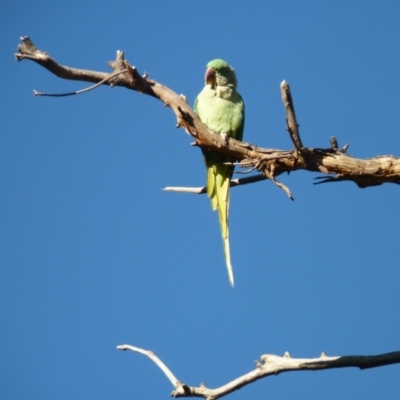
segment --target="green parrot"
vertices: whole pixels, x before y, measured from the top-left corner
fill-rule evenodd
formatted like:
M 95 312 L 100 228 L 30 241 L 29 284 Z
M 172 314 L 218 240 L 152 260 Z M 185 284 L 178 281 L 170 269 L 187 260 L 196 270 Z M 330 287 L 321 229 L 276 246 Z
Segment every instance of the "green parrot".
M 205 86 L 195 100 L 194 111 L 208 128 L 216 133 L 239 140 L 243 138 L 245 116 L 244 103 L 241 96 L 237 91 L 237 79 L 234 69 L 222 59 L 216 59 L 208 62 L 205 77 Z M 207 171 L 207 193 L 211 201 L 212 210 L 218 209 L 219 219 L 223 241 L 226 264 L 231 285 L 234 286 L 233 270 L 230 258 L 229 233 L 228 224 L 230 182 L 234 167 L 224 164 L 234 161 L 232 158 L 225 156 L 220 153 L 207 150 L 203 150 Z

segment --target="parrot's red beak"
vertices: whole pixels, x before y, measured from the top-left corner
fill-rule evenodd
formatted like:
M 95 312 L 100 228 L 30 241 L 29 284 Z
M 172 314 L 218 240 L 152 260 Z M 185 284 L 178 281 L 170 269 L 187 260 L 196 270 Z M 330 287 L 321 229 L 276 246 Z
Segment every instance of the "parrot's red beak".
M 213 87 L 215 83 L 216 76 L 214 68 L 208 67 L 205 74 L 205 82 L 206 84 L 210 84 Z

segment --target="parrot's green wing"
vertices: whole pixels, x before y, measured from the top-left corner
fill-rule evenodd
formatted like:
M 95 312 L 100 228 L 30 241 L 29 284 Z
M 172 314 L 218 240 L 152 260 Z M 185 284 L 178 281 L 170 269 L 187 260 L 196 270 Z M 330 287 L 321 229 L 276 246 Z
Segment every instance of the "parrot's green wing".
M 240 94 L 236 91 L 237 81 L 234 69 L 222 60 L 218 59 L 210 62 L 206 73 L 206 85 L 195 100 L 194 109 L 202 121 L 210 130 L 239 140 L 243 139 L 244 121 L 244 104 Z M 219 153 L 206 150 L 203 150 L 207 171 L 207 193 L 210 198 L 213 211 L 218 209 L 220 225 L 223 241 L 226 264 L 231 285 L 234 285 L 233 270 L 230 259 L 229 232 L 228 225 L 230 181 L 233 171 L 232 165 L 224 165 L 234 160 Z

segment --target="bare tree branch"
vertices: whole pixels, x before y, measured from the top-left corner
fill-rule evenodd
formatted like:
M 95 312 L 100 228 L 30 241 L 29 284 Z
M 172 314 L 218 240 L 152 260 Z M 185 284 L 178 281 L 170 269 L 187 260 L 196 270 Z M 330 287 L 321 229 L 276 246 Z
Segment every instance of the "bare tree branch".
M 284 80 L 282 81 L 280 86 L 281 90 L 282 99 L 286 112 L 287 117 L 286 118 L 286 125 L 291 139 L 294 145 L 296 150 L 299 152 L 301 160 L 304 164 L 304 160 L 301 154 L 303 149 L 303 145 L 300 137 L 299 128 L 296 117 L 295 113 L 294 106 L 290 89 L 288 82 Z
M 234 187 L 247 184 L 256 182 L 268 179 L 268 178 L 263 175 L 259 174 L 260 175 L 254 175 L 249 177 L 233 179 L 230 182 L 230 188 Z M 206 192 L 206 187 L 166 187 L 162 190 L 166 191 L 177 192 L 197 194 L 205 194 Z
M 212 389 L 208 388 L 203 384 L 197 387 L 189 386 L 180 382 L 157 356 L 152 352 L 128 345 L 120 345 L 116 349 L 125 350 L 129 350 L 146 355 L 156 363 L 159 367 L 167 376 L 175 388 L 171 394 L 174 397 L 202 397 L 208 400 L 215 400 L 239 389 L 251 383 L 263 378 L 285 372 L 299 370 L 319 370 L 336 368 L 355 367 L 362 369 L 374 368 L 393 364 L 400 363 L 400 351 L 371 356 L 339 356 L 329 357 L 323 352 L 320 357 L 308 359 L 302 358 L 298 359 L 292 358 L 287 351 L 283 357 L 267 354 L 260 356 L 261 362 L 255 361 L 257 368 L 216 389 Z
M 129 345 L 121 345 L 116 348 L 124 351 L 129 350 L 148 356 L 164 373 L 170 381 L 175 388 L 176 391 L 183 394 L 186 392 L 185 386 L 178 380 L 167 366 L 151 351 L 145 350 Z
M 116 72 L 110 75 L 106 78 L 96 84 L 84 89 L 72 92 L 57 94 L 52 94 L 40 92 L 34 90 L 34 96 L 58 97 L 63 97 L 82 94 L 90 91 L 113 79 L 115 77 L 127 71 L 124 70 L 122 71 Z
M 282 173 L 303 169 L 334 176 L 325 177 L 320 183 L 339 181 L 351 181 L 355 183 L 361 188 L 389 183 L 400 183 L 400 159 L 389 155 L 364 160 L 355 158 L 345 154 L 346 147 L 339 151 L 336 139 L 332 143 L 330 148 L 321 149 L 303 147 L 300 136 L 294 111 L 293 98 L 287 82 L 282 82 L 282 96 L 287 115 L 287 123 L 290 136 L 295 146 L 294 150 L 280 150 L 264 148 L 230 138 L 226 141 L 223 137 L 208 130 L 198 117 L 188 105 L 184 98 L 158 82 L 148 79 L 147 74 L 141 76 L 135 67 L 131 66 L 124 58 L 124 53 L 118 50 L 116 60 L 109 63 L 114 73 L 127 71 L 103 83 L 112 86 L 120 86 L 143 93 L 158 99 L 171 108 L 177 117 L 177 126 L 181 127 L 194 138 L 197 146 L 223 153 L 240 161 L 240 166 L 254 168 L 260 171 L 265 177 L 273 180 Z M 22 42 L 18 47 L 18 52 L 15 56 L 18 61 L 26 59 L 37 63 L 61 78 L 99 83 L 111 76 L 107 73 L 73 68 L 60 65 L 47 53 L 38 49 L 27 36 L 21 38 Z M 289 195 L 290 191 L 279 182 L 280 187 Z
M 240 160 L 240 166 L 256 168 L 266 177 L 273 180 L 280 174 L 301 169 L 335 175 L 335 177 L 328 177 L 320 183 L 346 180 L 354 182 L 361 188 L 379 185 L 389 182 L 394 183 L 400 183 L 400 159 L 392 156 L 378 156 L 374 158 L 363 160 L 355 158 L 345 154 L 345 150 L 338 150 L 337 143 L 333 143 L 331 148 L 322 149 L 306 148 L 302 144 L 294 111 L 292 96 L 287 82 L 282 82 L 282 96 L 287 113 L 288 129 L 296 150 L 275 150 L 256 146 L 230 138 L 227 142 L 223 137 L 208 130 L 189 106 L 185 100 L 184 96 L 180 96 L 165 86 L 153 80 L 148 79 L 147 74 L 141 76 L 135 67 L 131 66 L 124 58 L 124 53 L 118 50 L 116 60 L 108 63 L 115 73 L 126 70 L 126 72 L 103 83 L 108 85 L 120 86 L 143 93 L 161 100 L 165 105 L 171 107 L 177 118 L 177 126 L 181 127 L 194 138 L 198 146 L 222 153 Z M 99 83 L 111 76 L 107 73 L 66 67 L 59 64 L 45 52 L 38 50 L 28 36 L 21 37 L 22 43 L 18 47 L 18 52 L 15 56 L 18 61 L 26 59 L 37 63 L 61 78 Z M 283 184 L 275 182 L 289 195 L 290 191 Z

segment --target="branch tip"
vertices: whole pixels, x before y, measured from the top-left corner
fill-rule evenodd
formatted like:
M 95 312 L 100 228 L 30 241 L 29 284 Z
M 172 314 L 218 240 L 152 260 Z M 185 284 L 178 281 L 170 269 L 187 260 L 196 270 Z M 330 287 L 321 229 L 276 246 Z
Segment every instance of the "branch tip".
M 294 145 L 296 150 L 299 152 L 298 156 L 298 160 L 301 165 L 306 166 L 306 162 L 302 155 L 303 145 L 300 136 L 299 129 L 299 125 L 296 118 L 293 100 L 288 82 L 285 80 L 280 84 L 282 100 L 283 104 L 286 111 L 286 120 L 287 130 Z
M 331 146 L 333 150 L 338 150 L 338 144 L 337 139 L 333 136 L 331 136 L 330 141 Z
M 179 391 L 182 386 L 180 382 L 174 375 L 168 367 L 155 355 L 153 351 L 147 350 L 142 349 L 134 346 L 128 345 L 120 345 L 116 348 L 122 350 L 129 350 L 145 355 L 151 359 L 164 373 L 170 381 L 175 388 Z

